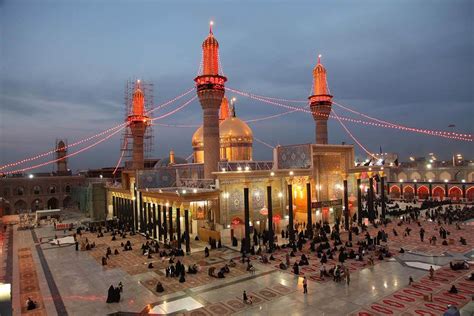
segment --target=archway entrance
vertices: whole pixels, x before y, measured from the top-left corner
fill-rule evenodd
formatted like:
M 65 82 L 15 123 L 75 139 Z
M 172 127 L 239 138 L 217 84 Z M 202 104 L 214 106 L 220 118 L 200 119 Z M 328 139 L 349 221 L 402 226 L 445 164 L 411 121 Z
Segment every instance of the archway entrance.
M 58 199 L 57 199 L 53 197 L 54 198 L 50 198 L 47 202 L 47 208 L 50 209 L 55 209 L 59 208 L 59 203 Z
M 423 185 L 418 188 L 418 199 L 423 200 L 424 200 L 428 199 L 429 195 L 429 189 L 425 186 Z
M 433 198 L 440 200 L 443 200 L 445 196 L 445 193 L 443 188 L 438 186 L 433 189 Z
M 71 208 L 73 205 L 72 200 L 70 196 L 68 196 L 64 198 L 63 203 L 63 208 Z
M 458 201 L 462 199 L 462 190 L 458 187 L 453 187 L 449 189 L 449 198 L 454 201 Z
M 394 185 L 390 187 L 390 197 L 396 199 L 400 198 L 400 188 L 398 186 Z
M 23 200 L 20 200 L 16 201 L 13 208 L 15 212 L 15 213 L 19 213 L 27 211 L 28 207 L 27 203 Z
M 31 209 L 33 212 L 37 210 L 41 210 L 45 207 L 43 207 L 43 203 L 42 200 L 38 199 L 35 199 L 31 204 Z
M 403 195 L 405 199 L 410 199 L 410 200 L 414 199 L 414 191 L 413 187 L 409 186 L 405 186 L 407 187 L 404 187 L 404 193 Z

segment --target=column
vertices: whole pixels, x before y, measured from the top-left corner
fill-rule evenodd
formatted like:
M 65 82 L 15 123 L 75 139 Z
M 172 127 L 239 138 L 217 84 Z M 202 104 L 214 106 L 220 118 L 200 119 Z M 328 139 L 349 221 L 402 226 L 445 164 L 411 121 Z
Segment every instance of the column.
M 172 206 L 169 206 L 168 210 L 169 222 L 169 231 L 170 243 L 173 239 L 173 235 L 174 235 L 173 229 L 172 214 Z
M 386 209 L 385 192 L 385 176 L 382 176 L 381 179 L 381 197 L 382 203 L 381 207 L 382 207 L 381 213 L 382 215 L 382 219 L 385 219 Z
M 180 208 L 176 208 L 176 221 L 177 233 L 178 249 L 181 249 L 181 234 L 180 217 Z
M 369 177 L 369 181 L 368 200 L 368 205 L 369 221 L 372 222 L 374 221 L 375 217 L 374 207 L 373 190 L 373 177 L 371 176 Z
M 140 230 L 142 233 L 146 232 L 146 216 L 144 211 L 143 210 L 142 192 L 138 192 L 138 198 L 137 196 L 139 209 L 140 215 L 140 220 L 141 218 L 140 225 Z
M 168 237 L 167 234 L 168 231 L 167 228 L 167 221 L 166 210 L 167 212 L 166 206 L 163 206 L 163 232 L 164 240 L 165 242 Z
M 344 208 L 345 224 L 345 228 L 347 232 L 349 229 L 350 216 L 348 198 L 348 184 L 347 179 L 344 179 L 343 181 L 343 185 L 344 203 Z
M 139 228 L 139 224 L 140 218 L 138 212 L 139 209 L 138 204 L 138 199 L 137 195 L 136 186 L 134 188 L 134 195 L 135 199 L 133 204 L 134 208 L 134 217 L 135 229 L 138 233 Z
M 185 210 L 185 234 L 186 254 L 190 254 L 191 250 L 190 249 L 190 242 L 189 225 L 189 212 L 186 208 Z
M 414 184 L 414 195 L 415 199 L 418 199 L 418 189 L 416 181 Z
M 152 205 L 153 222 L 153 238 L 156 239 L 157 239 L 157 229 L 156 212 L 156 205 L 154 202 Z
M 429 197 L 432 198 L 432 185 L 433 184 L 429 183 Z
M 112 196 L 112 201 L 113 213 L 113 217 L 116 217 L 117 216 L 116 203 L 116 197 L 114 196 Z
M 446 182 L 444 186 L 445 188 L 445 198 L 444 198 L 445 200 L 449 199 L 449 190 L 448 185 Z
M 268 232 L 269 244 L 270 252 L 274 251 L 273 250 L 274 244 L 274 238 L 273 221 L 272 200 L 272 188 L 271 186 L 267 186 L 267 202 L 268 212 L 267 216 L 268 220 Z
M 148 207 L 147 206 L 148 212 L 148 226 L 147 224 L 148 231 L 151 237 L 153 234 L 153 225 L 156 223 L 153 220 L 153 216 L 152 207 L 151 203 L 147 203 Z
M 466 185 L 464 184 L 462 184 L 462 196 L 464 201 L 466 201 Z
M 404 194 L 403 190 L 404 188 L 402 183 L 401 182 L 399 186 L 400 190 L 400 198 L 402 199 L 404 198 Z
M 249 253 L 250 251 L 250 227 L 249 223 L 250 219 L 249 212 L 249 188 L 244 188 L 244 211 L 245 231 L 245 242 L 244 249 L 245 253 Z
M 162 228 L 162 219 L 161 221 L 162 215 L 161 217 L 162 208 L 160 204 L 157 205 L 158 219 L 158 239 L 161 240 L 162 240 L 162 233 L 163 235 Z
M 307 206 L 307 224 L 306 228 L 308 233 L 308 237 L 311 238 L 312 238 L 312 208 L 311 189 L 311 185 L 309 181 L 306 185 Z
M 294 228 L 293 211 L 293 207 L 292 186 L 290 183 L 288 186 L 288 200 L 289 206 L 288 204 L 289 210 L 289 236 L 290 242 L 293 242 L 294 240 Z
M 361 183 L 361 179 L 359 178 L 357 178 L 357 196 L 358 210 L 357 219 L 360 226 L 362 223 L 362 200 Z

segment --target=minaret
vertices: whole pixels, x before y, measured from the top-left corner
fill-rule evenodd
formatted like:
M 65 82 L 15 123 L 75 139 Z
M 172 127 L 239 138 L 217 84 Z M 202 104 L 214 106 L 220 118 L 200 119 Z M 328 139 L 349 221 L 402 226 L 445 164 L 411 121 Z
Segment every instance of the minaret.
M 309 97 L 310 102 L 310 106 L 316 126 L 315 132 L 316 136 L 316 144 L 328 144 L 328 137 L 327 122 L 331 111 L 332 101 L 332 97 L 329 93 L 326 77 L 326 70 L 321 63 L 321 55 L 319 55 L 317 64 L 313 71 L 313 95 Z
M 140 86 L 140 80 L 136 80 L 135 87 L 133 94 L 132 103 L 132 108 L 127 118 L 132 135 L 133 139 L 132 156 L 132 169 L 144 169 L 144 140 L 145 132 L 147 127 L 150 123 L 149 117 L 145 115 L 145 106 L 144 108 L 145 101 L 144 94 Z
M 212 29 L 213 22 L 211 20 L 209 34 L 202 44 L 202 73 L 193 80 L 196 82 L 197 93 L 203 112 L 203 136 L 204 158 L 204 178 L 209 179 L 215 178 L 211 173 L 218 171 L 218 163 L 220 159 L 219 113 L 220 106 L 224 95 L 225 89 L 224 85 L 227 79 L 219 73 L 219 45 L 213 34 Z
M 64 141 L 62 140 L 61 140 L 57 142 L 56 147 L 57 170 L 57 175 L 63 175 L 67 174 L 67 157 L 66 159 L 67 153 L 67 149 Z

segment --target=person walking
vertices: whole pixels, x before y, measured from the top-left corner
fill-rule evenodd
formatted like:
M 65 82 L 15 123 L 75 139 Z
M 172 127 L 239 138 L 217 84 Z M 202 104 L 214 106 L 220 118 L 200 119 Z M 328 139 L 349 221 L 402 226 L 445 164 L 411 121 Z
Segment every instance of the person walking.
M 434 269 L 431 265 L 430 267 L 429 272 L 430 278 L 429 276 L 430 280 L 432 280 L 434 279 Z
M 306 275 L 303 279 L 303 286 L 304 292 L 302 293 L 306 294 L 308 293 L 307 288 L 307 280 Z
M 345 271 L 346 282 L 348 286 L 350 283 L 350 271 L 348 267 L 347 267 Z

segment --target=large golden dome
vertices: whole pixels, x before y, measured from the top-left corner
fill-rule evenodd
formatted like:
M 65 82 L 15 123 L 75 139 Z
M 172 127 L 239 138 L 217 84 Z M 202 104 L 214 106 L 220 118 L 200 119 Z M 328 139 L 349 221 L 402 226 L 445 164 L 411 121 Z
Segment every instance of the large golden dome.
M 237 117 L 231 117 L 224 120 L 219 126 L 221 142 L 223 138 L 227 138 L 240 139 L 241 141 L 245 139 L 250 139 L 252 142 L 253 135 L 252 131 L 248 125 Z
M 252 160 L 252 155 L 253 133 L 249 126 L 243 121 L 236 117 L 229 117 L 220 123 L 219 127 L 220 139 L 220 159 L 229 161 Z M 194 154 L 194 163 L 201 163 L 204 161 L 203 142 L 203 128 L 201 125 L 192 136 L 192 143 Z

